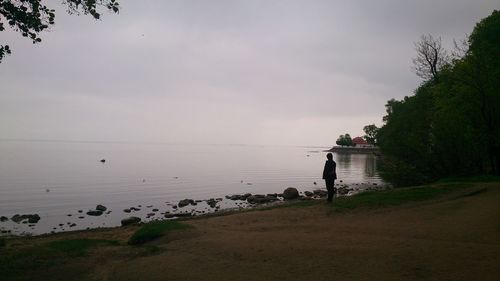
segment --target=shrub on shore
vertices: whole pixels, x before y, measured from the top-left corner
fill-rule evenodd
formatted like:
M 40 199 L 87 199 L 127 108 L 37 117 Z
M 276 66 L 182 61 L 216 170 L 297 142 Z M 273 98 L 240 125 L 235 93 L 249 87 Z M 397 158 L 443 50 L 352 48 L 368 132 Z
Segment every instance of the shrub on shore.
M 155 222 L 147 224 L 143 226 L 132 235 L 128 241 L 128 245 L 138 245 L 155 239 L 164 235 L 170 231 L 189 228 L 190 226 L 179 222 L 173 221 L 162 221 L 160 222 Z

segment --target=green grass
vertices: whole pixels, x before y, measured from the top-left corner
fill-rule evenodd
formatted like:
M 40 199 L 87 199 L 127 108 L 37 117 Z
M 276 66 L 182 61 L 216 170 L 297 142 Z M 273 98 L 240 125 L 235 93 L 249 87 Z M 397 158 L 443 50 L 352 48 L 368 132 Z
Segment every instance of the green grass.
M 500 176 L 490 175 L 481 175 L 477 176 L 459 177 L 450 177 L 439 180 L 438 183 L 451 183 L 460 182 L 464 183 L 465 182 L 469 183 L 474 182 L 500 182 Z
M 147 224 L 143 226 L 132 235 L 128 241 L 128 244 L 133 245 L 138 245 L 155 239 L 164 235 L 170 231 L 189 228 L 191 226 L 175 221 L 163 221 L 161 222 L 155 222 Z
M 451 192 L 457 190 L 472 186 L 472 184 L 440 184 L 442 185 L 424 186 L 407 188 L 403 188 L 383 191 L 373 191 L 361 193 L 350 197 L 342 197 L 334 199 L 333 207 L 335 211 L 339 211 L 340 212 L 357 208 L 377 208 L 395 206 L 411 202 L 417 202 L 437 198 L 443 195 Z
M 111 246 L 118 245 L 118 241 L 95 239 L 70 239 L 66 240 L 60 240 L 34 246 L 15 248 L 10 247 L 5 249 L 0 256 L 0 271 L 2 280 L 26 280 L 26 275 L 37 270 L 45 270 L 51 267 L 58 266 L 63 264 L 72 258 L 85 256 L 90 248 L 102 246 Z
M 71 257 L 76 257 L 85 256 L 90 248 L 101 246 L 115 246 L 119 245 L 119 242 L 114 240 L 94 239 L 70 239 L 68 240 L 60 240 L 51 242 L 47 244 L 49 248 L 60 252 L 65 254 Z

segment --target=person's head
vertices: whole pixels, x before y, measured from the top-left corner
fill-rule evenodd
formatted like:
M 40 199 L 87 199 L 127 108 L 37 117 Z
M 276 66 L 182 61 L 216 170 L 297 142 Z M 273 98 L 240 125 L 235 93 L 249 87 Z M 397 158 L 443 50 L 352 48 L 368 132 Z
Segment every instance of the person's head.
M 326 156 L 328 160 L 333 160 L 333 156 L 332 153 L 328 153 Z

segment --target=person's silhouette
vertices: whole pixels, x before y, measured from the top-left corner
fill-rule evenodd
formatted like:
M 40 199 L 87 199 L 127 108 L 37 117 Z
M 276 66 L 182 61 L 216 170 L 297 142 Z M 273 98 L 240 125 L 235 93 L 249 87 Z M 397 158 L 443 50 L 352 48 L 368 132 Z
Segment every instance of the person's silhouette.
M 323 172 L 323 178 L 325 181 L 328 192 L 327 202 L 332 202 L 335 191 L 334 184 L 336 178 L 337 180 L 336 169 L 336 163 L 333 159 L 333 157 L 332 153 L 329 153 L 326 155 L 328 160 L 326 161 Z

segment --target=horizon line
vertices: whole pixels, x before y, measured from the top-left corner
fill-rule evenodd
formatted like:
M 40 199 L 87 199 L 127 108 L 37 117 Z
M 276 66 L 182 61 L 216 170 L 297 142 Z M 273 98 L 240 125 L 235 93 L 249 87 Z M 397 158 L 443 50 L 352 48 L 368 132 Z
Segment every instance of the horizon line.
M 275 144 L 256 144 L 234 143 L 204 143 L 182 142 L 174 142 L 152 141 L 117 141 L 95 140 L 82 140 L 60 139 L 54 139 L 32 138 L 34 139 L 26 138 L 0 138 L 0 142 L 18 141 L 19 142 L 41 142 L 64 143 L 83 143 L 92 144 L 90 143 L 99 144 L 140 144 L 163 145 L 204 145 L 221 146 L 225 145 L 232 146 L 279 146 L 292 147 L 315 148 L 330 148 L 330 146 L 314 145 L 297 145 Z

